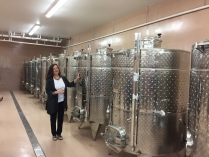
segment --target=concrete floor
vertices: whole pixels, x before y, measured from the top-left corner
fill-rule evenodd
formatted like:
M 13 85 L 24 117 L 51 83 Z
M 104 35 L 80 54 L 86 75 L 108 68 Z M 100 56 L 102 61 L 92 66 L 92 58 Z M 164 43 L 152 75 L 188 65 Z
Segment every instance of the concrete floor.
M 50 119 L 49 115 L 45 112 L 45 105 L 41 104 L 38 99 L 36 99 L 31 95 L 24 91 L 13 91 L 14 94 L 34 133 L 38 140 L 40 145 L 43 150 L 46 157 L 80 157 L 82 156 L 87 157 L 137 157 L 134 155 L 123 152 L 118 154 L 113 151 L 111 156 L 107 155 L 107 148 L 102 137 L 98 134 L 97 140 L 93 142 L 90 128 L 90 124 L 86 123 L 82 125 L 81 129 L 77 129 L 77 123 L 73 122 L 69 123 L 66 114 L 65 117 L 63 127 L 63 131 L 62 135 L 65 140 L 59 141 L 52 141 L 50 129 Z M 26 132 L 13 101 L 13 100 L 9 91 L 3 90 L 0 94 L 4 96 L 4 100 L 0 104 L 0 157 L 35 157 L 35 155 L 32 147 Z M 166 157 L 176 157 L 176 155 L 171 155 L 169 156 L 163 156 Z M 104 131 L 104 126 L 100 129 Z

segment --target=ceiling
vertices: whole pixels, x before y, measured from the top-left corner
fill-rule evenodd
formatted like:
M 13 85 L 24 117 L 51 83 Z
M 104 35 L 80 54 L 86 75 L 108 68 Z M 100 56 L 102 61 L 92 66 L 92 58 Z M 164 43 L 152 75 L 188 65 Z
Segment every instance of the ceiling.
M 67 38 L 84 32 L 90 30 L 124 16 L 136 11 L 147 6 L 149 6 L 158 2 L 162 0 L 69 0 L 49 19 L 44 16 L 49 9 L 54 4 L 56 0 L 0 0 L 0 32 L 8 32 L 25 33 L 27 34 L 36 22 L 40 22 L 41 28 L 34 35 L 40 35 L 48 37 L 58 37 Z

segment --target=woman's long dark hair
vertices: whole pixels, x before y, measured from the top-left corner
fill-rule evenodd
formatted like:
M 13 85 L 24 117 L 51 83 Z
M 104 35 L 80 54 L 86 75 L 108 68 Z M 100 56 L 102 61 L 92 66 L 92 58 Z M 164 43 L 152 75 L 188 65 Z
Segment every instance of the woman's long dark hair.
M 60 69 L 59 68 L 57 64 L 52 64 L 49 68 L 48 72 L 46 76 L 46 79 L 53 78 L 54 73 L 53 72 L 53 67 L 56 65 L 58 67 L 59 71 L 58 75 L 61 77 Z

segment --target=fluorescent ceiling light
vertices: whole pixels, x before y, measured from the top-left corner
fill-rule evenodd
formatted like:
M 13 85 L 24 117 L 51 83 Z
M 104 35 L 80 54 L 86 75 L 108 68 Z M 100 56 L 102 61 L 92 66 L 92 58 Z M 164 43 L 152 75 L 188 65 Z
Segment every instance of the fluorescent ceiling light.
M 50 10 L 46 15 L 47 18 L 50 18 L 58 9 L 64 5 L 64 3 L 65 3 L 69 0 L 59 0 Z
M 34 34 L 40 27 L 41 26 L 37 24 L 30 30 L 29 34 L 30 36 Z

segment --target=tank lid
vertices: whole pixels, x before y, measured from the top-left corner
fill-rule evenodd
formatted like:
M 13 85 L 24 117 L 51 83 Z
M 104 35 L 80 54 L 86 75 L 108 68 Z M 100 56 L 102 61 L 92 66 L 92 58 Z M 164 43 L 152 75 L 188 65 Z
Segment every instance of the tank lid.
M 204 40 L 206 41 L 203 41 L 195 43 L 194 48 L 195 49 L 196 49 L 202 52 L 203 54 L 205 51 L 209 51 L 209 40 Z
M 62 53 L 58 55 L 60 56 L 58 57 L 64 57 L 64 54 Z
M 132 49 L 124 49 L 116 50 L 111 53 L 108 54 L 121 55 L 127 55 L 136 53 L 136 51 L 133 47 Z
M 108 47 L 102 47 L 97 49 L 96 48 L 96 53 L 99 54 L 107 54 L 112 52 L 114 50 L 112 48 Z
M 74 57 L 77 57 L 83 54 L 87 54 L 83 51 L 83 49 L 76 51 L 72 53 L 73 58 Z
M 160 48 L 161 46 L 162 40 L 158 37 L 146 37 L 142 40 L 141 40 L 140 44 L 140 48 L 145 48 L 143 49 L 150 48 Z

